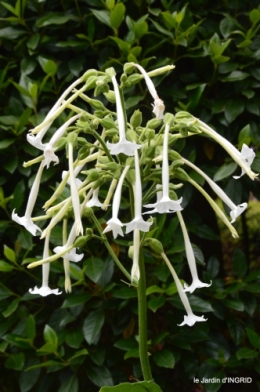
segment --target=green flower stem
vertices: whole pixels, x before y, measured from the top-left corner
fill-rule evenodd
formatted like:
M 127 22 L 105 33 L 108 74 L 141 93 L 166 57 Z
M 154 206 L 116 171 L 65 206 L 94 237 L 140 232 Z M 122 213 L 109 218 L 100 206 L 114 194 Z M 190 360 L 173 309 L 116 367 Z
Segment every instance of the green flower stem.
M 95 130 L 90 130 L 92 131 L 87 131 L 85 132 L 93 135 L 94 135 L 94 136 L 99 142 L 105 152 L 105 153 L 110 161 L 113 162 L 114 162 L 114 159 L 112 157 L 106 144 L 102 138 Z
M 138 310 L 139 332 L 139 352 L 141 365 L 143 376 L 145 381 L 149 381 L 153 380 L 150 368 L 149 361 L 147 346 L 147 311 L 146 288 L 146 283 L 144 262 L 143 253 L 143 248 L 140 248 L 139 259 L 140 278 L 138 282 L 137 293 L 138 291 Z
M 98 220 L 95 216 L 93 212 L 92 212 L 91 216 L 100 234 L 105 245 L 109 252 L 115 263 L 118 267 L 120 269 L 130 282 L 131 282 L 131 277 L 130 275 L 121 263 L 114 252 L 109 243 L 107 239 L 106 235 L 103 234 L 103 231 L 101 226 Z

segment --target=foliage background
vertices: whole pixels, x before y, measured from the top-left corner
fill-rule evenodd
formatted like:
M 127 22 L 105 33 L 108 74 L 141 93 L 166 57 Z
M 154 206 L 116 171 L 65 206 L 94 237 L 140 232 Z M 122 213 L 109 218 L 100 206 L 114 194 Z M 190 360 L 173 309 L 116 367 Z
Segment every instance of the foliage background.
M 38 152 L 26 142 L 26 132 L 41 121 L 65 87 L 88 69 L 114 66 L 119 73 L 125 61 L 140 62 L 147 70 L 173 63 L 177 67 L 170 75 L 156 79 L 157 89 L 169 112 L 183 109 L 209 123 L 239 148 L 245 142 L 254 146 L 257 156 L 252 167 L 254 171 L 260 172 L 259 92 L 260 84 L 259 60 L 260 56 L 260 8 L 258 0 L 219 0 L 217 4 L 207 0 L 176 1 L 128 0 L 122 2 L 93 0 L 55 1 L 18 0 L 1 3 L 0 39 L 1 43 L 0 82 L 1 86 L 0 147 L 1 151 L 0 196 L 1 275 L 0 290 L 0 341 L 1 392 L 54 391 L 98 391 L 102 385 L 111 385 L 141 376 L 137 348 L 137 311 L 136 292 L 121 282 L 123 278 L 99 244 L 93 242 L 85 251 L 86 256 L 82 264 L 73 266 L 71 273 L 74 284 L 72 295 L 34 299 L 27 290 L 40 282 L 40 269 L 27 272 L 26 265 L 30 260 L 41 257 L 42 245 L 36 236 L 33 243 L 30 234 L 10 220 L 11 210 L 24 211 L 29 190 L 35 175 L 35 167 L 23 168 L 23 162 L 37 156 Z M 145 257 L 147 267 L 149 338 L 153 376 L 164 391 L 217 391 L 246 390 L 247 384 L 228 385 L 213 383 L 204 386 L 193 384 L 193 378 L 252 377 L 251 390 L 260 390 L 258 379 L 260 370 L 259 309 L 259 204 L 259 181 L 252 182 L 244 176 L 239 182 L 231 177 L 236 168 L 222 149 L 206 138 L 199 138 L 177 144 L 178 150 L 214 177 L 236 204 L 252 199 L 249 209 L 237 224 L 241 235 L 238 243 L 229 238 L 203 199 L 189 186 L 184 187 L 185 208 L 184 216 L 196 248 L 196 255 L 204 279 L 213 281 L 212 286 L 190 297 L 194 310 L 208 316 L 208 322 L 189 327 L 177 327 L 184 315 L 170 275 L 160 260 L 147 253 Z M 157 236 L 163 243 L 181 277 L 189 281 L 183 242 L 176 218 L 170 219 L 160 216 Z M 145 119 L 149 117 L 151 105 L 141 82 L 131 90 L 126 106 L 130 115 L 138 104 Z M 60 177 L 60 166 L 45 170 L 36 213 L 40 215 L 43 202 L 51 193 L 51 187 Z M 51 284 L 62 288 L 64 281 L 61 262 L 51 265 Z M 123 248 L 124 242 L 110 240 L 128 270 L 131 264 Z M 57 228 L 52 237 L 52 244 L 57 246 L 60 232 Z

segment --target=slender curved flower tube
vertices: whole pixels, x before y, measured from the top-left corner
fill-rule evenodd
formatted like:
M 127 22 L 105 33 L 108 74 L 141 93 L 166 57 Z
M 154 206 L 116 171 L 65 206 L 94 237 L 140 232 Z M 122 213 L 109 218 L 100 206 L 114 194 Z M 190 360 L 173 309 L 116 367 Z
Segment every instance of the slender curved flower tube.
M 112 81 L 114 89 L 116 100 L 117 119 L 118 123 L 119 135 L 119 142 L 115 144 L 107 142 L 107 146 L 110 151 L 111 156 L 112 155 L 117 155 L 121 153 L 122 153 L 128 156 L 133 156 L 136 149 L 138 149 L 142 147 L 142 146 L 132 142 L 129 142 L 126 138 L 126 134 L 124 114 L 119 89 L 115 76 L 112 76 Z
M 106 211 L 109 205 L 110 205 L 110 201 L 114 193 L 114 191 L 117 185 L 118 181 L 117 179 L 113 179 L 111 183 L 105 200 L 102 206 L 101 205 L 101 209 Z
M 81 220 L 80 211 L 80 207 L 79 196 L 78 194 L 76 181 L 74 173 L 73 160 L 73 147 L 72 143 L 69 143 L 68 147 L 69 153 L 69 165 L 70 181 L 70 185 L 72 201 L 73 208 L 74 212 L 75 222 L 76 235 L 82 234 L 83 236 L 83 228 Z
M 165 127 L 165 131 L 163 145 L 163 151 L 162 174 L 162 185 L 163 191 L 162 198 L 154 204 L 148 204 L 143 206 L 146 208 L 150 208 L 154 207 L 154 209 L 143 214 L 152 213 L 166 213 L 178 211 L 182 210 L 181 204 L 182 198 L 178 200 L 171 200 L 169 196 L 169 173 L 168 150 L 168 138 L 170 126 L 167 122 Z
M 195 165 L 189 161 L 184 158 L 181 159 L 185 162 L 183 163 L 185 163 L 196 171 L 205 179 L 216 194 L 231 210 L 230 215 L 232 219 L 231 223 L 234 223 L 237 217 L 244 212 L 244 211 L 247 207 L 247 203 L 242 203 L 237 206 L 236 206 L 224 191 L 209 177 L 200 169 Z
M 128 164 L 124 169 L 120 177 L 114 196 L 112 206 L 112 217 L 111 219 L 107 221 L 107 226 L 102 233 L 106 233 L 112 230 L 113 234 L 114 239 L 115 238 L 119 235 L 123 236 L 123 230 L 122 232 L 123 223 L 118 219 L 118 215 L 120 204 L 122 188 L 125 177 L 130 167 Z
M 236 230 L 229 221 L 225 214 L 223 212 L 216 203 L 200 185 L 195 181 L 193 181 L 190 177 L 188 181 L 198 189 L 203 195 L 207 200 L 216 213 L 223 222 L 229 229 L 230 230 L 233 237 L 233 238 L 237 238 L 239 237 L 237 232 Z
M 164 114 L 165 107 L 164 102 L 160 99 L 153 83 L 147 72 L 145 70 L 141 65 L 134 63 L 132 63 L 142 74 L 145 80 L 148 89 L 150 93 L 154 100 L 154 104 L 152 104 L 153 108 L 153 113 L 155 114 L 157 119 L 162 119 L 164 118 Z
M 198 121 L 201 126 L 201 130 L 210 136 L 220 144 L 229 154 L 234 160 L 241 168 L 242 172 L 240 176 L 234 176 L 235 180 L 239 178 L 245 173 L 253 180 L 259 175 L 255 173 L 251 170 L 251 165 L 255 156 L 253 149 L 249 148 L 247 145 L 243 144 L 241 152 L 238 151 L 230 142 L 220 135 L 210 127 L 200 120 L 198 118 Z
M 49 276 L 50 264 L 48 263 L 42 265 L 42 285 L 39 289 L 36 285 L 33 289 L 29 289 L 30 294 L 38 294 L 45 297 L 51 294 L 60 295 L 62 292 L 59 291 L 59 289 L 50 289 L 48 283 Z M 45 258 L 49 257 L 49 237 L 48 235 L 45 239 L 44 247 L 43 258 Z
M 41 239 L 45 238 L 46 236 L 50 234 L 51 231 L 64 216 L 70 207 L 71 201 L 70 197 L 58 212 L 55 216 L 53 216 L 49 224 L 43 231 L 41 237 Z
M 126 224 L 126 233 L 128 233 L 136 229 L 138 229 L 144 232 L 148 232 L 152 222 L 145 222 L 143 218 L 142 217 L 142 188 L 141 183 L 140 168 L 138 152 L 136 149 L 135 154 L 135 184 L 134 188 L 135 210 L 135 215 L 134 219 L 130 222 Z
M 180 298 L 187 313 L 187 316 L 184 316 L 184 320 L 179 326 L 187 325 L 192 326 L 197 322 L 203 322 L 208 320 L 202 316 L 200 317 L 193 314 L 191 307 L 186 294 L 178 277 L 172 265 L 164 252 L 163 254 L 162 252 L 161 256 L 166 263 L 172 275 L 176 285 Z
M 177 211 L 177 215 L 180 223 L 184 239 L 185 247 L 186 257 L 188 261 L 189 267 L 192 277 L 192 284 L 189 286 L 185 284 L 184 285 L 185 290 L 183 291 L 192 293 L 196 288 L 208 287 L 210 286 L 212 282 L 209 284 L 204 283 L 200 281 L 197 270 L 196 263 L 193 250 L 190 241 L 186 227 L 185 223 L 182 216 L 181 212 Z
M 140 246 L 140 233 L 139 229 L 134 229 L 134 236 L 133 247 L 134 245 L 133 252 L 133 263 L 131 271 L 131 282 L 137 285 L 140 278 L 139 258 Z
M 42 161 L 32 186 L 28 200 L 26 209 L 25 214 L 23 217 L 19 217 L 15 212 L 15 210 L 13 210 L 12 215 L 12 220 L 23 226 L 34 236 L 35 236 L 37 230 L 41 232 L 41 229 L 35 224 L 33 222 L 31 217 L 32 213 L 37 197 L 39 189 L 40 183 L 41 178 L 44 166 L 44 161 Z

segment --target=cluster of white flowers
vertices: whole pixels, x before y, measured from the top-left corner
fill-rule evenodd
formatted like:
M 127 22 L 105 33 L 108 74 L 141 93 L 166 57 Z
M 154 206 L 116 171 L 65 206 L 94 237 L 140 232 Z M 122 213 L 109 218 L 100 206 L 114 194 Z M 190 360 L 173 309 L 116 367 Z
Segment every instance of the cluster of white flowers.
M 49 289 L 48 282 L 50 262 L 62 258 L 64 262 L 65 278 L 65 291 L 71 291 L 69 263 L 81 261 L 84 255 L 75 253 L 81 238 L 85 239 L 82 217 L 87 208 L 100 208 L 106 211 L 112 199 L 111 211 L 113 216 L 107 221 L 102 235 L 111 231 L 115 240 L 118 235 L 124 236 L 124 226 L 126 234 L 133 232 L 133 263 L 131 278 L 133 284 L 138 284 L 140 273 L 139 267 L 140 231 L 144 237 L 150 230 L 154 219 L 143 220 L 143 214 L 154 214 L 177 213 L 184 240 L 186 255 L 192 278 L 192 283 L 183 287 L 172 265 L 162 249 L 158 251 L 170 269 L 182 302 L 187 312 L 183 324 L 192 325 L 197 321 L 205 321 L 204 317 L 195 316 L 192 312 L 186 292 L 192 293 L 197 288 L 210 286 L 210 284 L 201 282 L 198 275 L 194 253 L 182 215 L 182 197 L 178 198 L 172 190 L 183 186 L 175 180 L 188 181 L 199 189 L 236 238 L 237 234 L 232 224 L 247 207 L 247 202 L 236 206 L 219 186 L 213 181 L 199 168 L 178 154 L 173 167 L 169 166 L 169 146 L 173 140 L 183 136 L 180 130 L 183 126 L 187 128 L 189 136 L 206 134 L 216 140 L 229 154 L 242 169 L 241 177 L 245 173 L 253 180 L 256 176 L 250 168 L 255 155 L 253 150 L 244 144 L 241 153 L 223 137 L 201 121 L 184 112 L 179 112 L 174 116 L 168 113 L 164 115 L 165 107 L 156 90 L 151 77 L 170 70 L 174 66 L 166 66 L 148 73 L 139 64 L 129 63 L 127 68 L 132 70 L 136 68 L 140 72 L 153 99 L 153 112 L 157 118 L 149 121 L 146 127 L 142 127 L 140 112 L 136 111 L 127 123 L 123 95 L 124 81 L 119 87 L 114 69 L 110 68 L 106 72 L 88 71 L 65 91 L 40 125 L 30 131 L 27 137 L 28 142 L 43 152 L 40 165 L 31 189 L 24 217 L 20 217 L 13 211 L 12 218 L 35 236 L 38 231 L 42 233 L 41 238 L 45 238 L 43 259 L 28 266 L 42 265 L 42 287 L 30 289 L 30 293 L 45 296 L 51 294 L 61 294 L 57 289 Z M 51 163 L 58 164 L 59 159 L 55 152 L 62 146 L 67 148 L 68 166 L 67 171 L 63 171 L 61 182 L 51 199 L 45 202 L 46 216 L 32 218 L 33 211 L 39 190 L 41 178 L 44 169 L 49 167 Z M 184 164 L 198 172 L 207 182 L 216 194 L 230 209 L 231 222 L 211 197 L 179 167 Z M 51 231 L 60 221 L 67 222 L 66 214 L 69 210 L 73 210 L 73 224 L 68 238 L 64 237 L 61 245 L 53 249 L 54 254 L 49 256 L 49 244 Z M 122 223 L 119 217 L 123 186 L 130 186 L 134 201 L 134 214 L 130 222 Z M 103 93 L 110 101 L 116 103 L 116 114 L 106 108 L 102 102 L 88 97 L 85 90 L 104 87 Z M 70 109 L 70 117 L 53 134 L 47 142 L 43 140 L 54 121 L 66 109 Z M 93 114 L 71 104 L 78 96 L 87 102 L 95 109 Z M 157 199 L 155 203 L 143 204 L 142 190 L 148 182 L 152 182 L 148 199 L 155 195 Z M 99 189 L 106 180 L 110 182 L 108 193 L 103 204 L 99 199 Z M 66 185 L 70 188 L 70 196 L 56 204 L 52 205 L 62 192 Z M 33 222 L 51 219 L 48 225 L 43 231 Z M 98 138 L 94 144 L 90 143 L 86 137 L 86 133 L 90 133 Z M 74 159 L 77 142 L 82 146 L 78 153 L 77 159 Z M 95 162 L 91 169 L 86 171 L 86 163 Z M 142 206 L 151 210 L 142 213 Z M 97 130 L 101 125 L 102 129 L 101 135 Z M 82 82 L 83 88 L 75 89 Z M 112 84 L 113 90 L 109 90 L 108 85 Z M 81 131 L 85 137 L 78 137 Z M 159 133 L 154 131 L 160 126 Z M 175 179 L 174 183 L 169 180 Z

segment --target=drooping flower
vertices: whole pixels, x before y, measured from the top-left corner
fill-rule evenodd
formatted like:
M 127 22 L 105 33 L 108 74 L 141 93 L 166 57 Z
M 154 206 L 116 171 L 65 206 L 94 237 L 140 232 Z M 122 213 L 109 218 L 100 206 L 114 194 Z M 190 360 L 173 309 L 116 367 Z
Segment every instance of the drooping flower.
M 126 224 L 126 233 L 128 233 L 133 230 L 138 229 L 143 232 L 148 232 L 152 222 L 145 222 L 143 218 L 142 217 L 142 188 L 141 184 L 140 167 L 139 160 L 138 151 L 135 151 L 135 178 L 134 195 L 135 215 L 134 219 L 130 222 Z
M 93 195 L 91 199 L 87 202 L 87 207 L 101 207 L 103 204 L 99 201 L 98 197 L 99 191 L 99 187 L 97 188 L 93 191 Z
M 76 248 L 73 248 L 61 256 L 64 259 L 68 259 L 68 260 L 73 262 L 77 262 L 81 261 L 84 256 L 84 254 L 77 254 L 76 252 Z M 66 244 L 62 246 L 58 246 L 53 249 L 53 251 L 57 254 L 64 252 L 68 246 L 68 244 Z
M 131 282 L 134 284 L 138 284 L 138 282 L 140 278 L 139 257 L 140 249 L 140 233 L 139 229 L 134 229 L 133 251 L 133 264 L 131 270 Z
M 118 182 L 116 190 L 114 196 L 112 206 L 112 217 L 111 219 L 107 221 L 107 226 L 104 230 L 103 233 L 105 233 L 111 231 L 113 232 L 113 236 L 115 239 L 119 235 L 123 236 L 123 232 L 122 229 L 123 225 L 121 221 L 118 219 L 118 215 L 120 204 L 123 182 L 128 171 L 130 167 L 128 164 L 124 169 Z
M 184 239 L 186 256 L 189 266 L 190 271 L 192 276 L 192 284 L 189 286 L 185 284 L 184 283 L 185 292 L 189 292 L 191 293 L 197 288 L 208 287 L 212 284 L 207 284 L 200 281 L 197 270 L 196 263 L 193 250 L 190 241 L 186 227 L 181 212 L 177 211 L 177 215 L 180 223 Z
M 25 227 L 27 231 L 29 231 L 34 237 L 36 234 L 37 230 L 41 232 L 41 229 L 35 224 L 33 222 L 31 217 L 33 209 L 35 204 L 39 189 L 40 183 L 41 178 L 44 166 L 44 161 L 42 161 L 32 186 L 28 200 L 26 209 L 25 214 L 23 217 L 19 217 L 15 212 L 15 210 L 13 210 L 12 215 L 12 220 Z
M 59 289 L 51 289 L 48 284 L 50 265 L 49 263 L 48 263 L 42 265 L 42 285 L 39 289 L 36 285 L 33 289 L 29 289 L 30 294 L 38 294 L 44 297 L 49 295 L 51 294 L 60 295 L 62 292 L 59 291 Z M 49 257 L 49 234 L 45 239 L 44 247 L 43 258 L 45 258 Z
M 245 173 L 253 180 L 259 175 L 255 173 L 251 170 L 251 165 L 255 156 L 253 149 L 249 148 L 247 145 L 243 144 L 241 152 L 240 152 L 226 139 L 215 131 L 210 127 L 200 120 L 198 120 L 201 130 L 210 136 L 220 144 L 228 153 L 241 168 L 242 172 L 240 176 L 234 176 L 235 180 L 239 178 Z
M 165 107 L 164 102 L 160 99 L 156 90 L 154 84 L 149 76 L 145 70 L 141 65 L 134 63 L 132 63 L 142 74 L 145 80 L 148 89 L 150 93 L 154 100 L 154 104 L 152 104 L 153 108 L 153 113 L 155 114 L 157 119 L 162 119 L 164 118 L 164 114 Z
M 176 285 L 180 298 L 187 313 L 187 317 L 185 314 L 184 319 L 184 321 L 178 326 L 189 325 L 187 326 L 192 326 L 197 322 L 203 322 L 208 320 L 203 317 L 205 316 L 197 316 L 193 313 L 187 296 L 177 275 L 172 265 L 169 260 L 165 254 L 166 253 L 162 253 L 161 256 L 163 258 L 167 265 L 172 275 Z
M 154 204 L 148 204 L 143 207 L 148 208 L 154 208 L 154 209 L 144 214 L 151 213 L 166 213 L 178 211 L 182 210 L 181 204 L 182 198 L 178 200 L 171 200 L 169 196 L 169 173 L 168 150 L 168 137 L 170 126 L 167 122 L 165 129 L 163 147 L 163 151 L 162 174 L 162 198 Z
M 119 135 L 119 142 L 115 144 L 113 143 L 107 142 L 107 147 L 109 148 L 111 156 L 112 155 L 117 155 L 121 153 L 122 153 L 128 156 L 133 156 L 136 149 L 138 149 L 142 147 L 142 146 L 132 142 L 126 140 L 126 134 L 124 114 L 122 104 L 121 98 L 118 85 L 115 76 L 112 76 L 112 81 L 114 89 L 116 100 L 117 119 L 118 123 Z
M 231 210 L 230 215 L 232 219 L 231 223 L 234 223 L 236 219 L 239 215 L 243 213 L 243 212 L 247 207 L 247 203 L 242 203 L 237 206 L 236 206 L 224 191 L 208 176 L 200 169 L 195 165 L 189 161 L 184 158 L 182 158 L 185 163 L 196 171 L 205 179 L 216 194 Z

